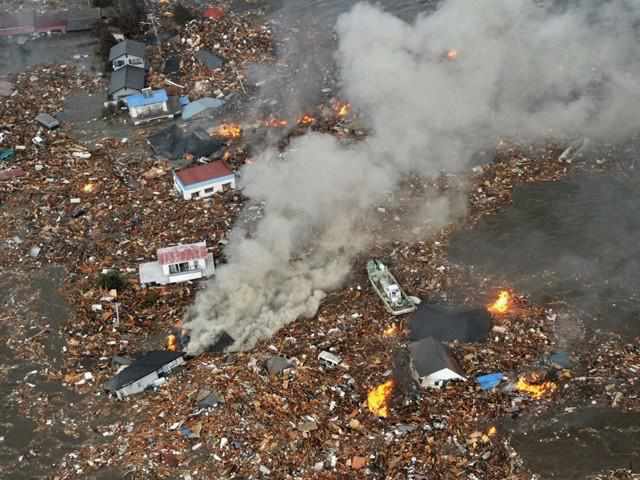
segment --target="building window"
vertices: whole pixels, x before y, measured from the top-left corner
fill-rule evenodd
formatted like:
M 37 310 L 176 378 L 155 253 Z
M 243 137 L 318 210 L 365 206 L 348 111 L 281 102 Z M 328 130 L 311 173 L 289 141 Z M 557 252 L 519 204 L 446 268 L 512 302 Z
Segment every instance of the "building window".
M 129 62 L 132 65 L 138 65 L 142 64 L 142 60 L 140 58 L 136 57 L 130 57 Z
M 115 62 L 115 66 L 117 67 L 121 67 L 125 65 L 125 61 L 123 60 L 118 60 Z
M 181 263 L 173 264 L 169 265 L 169 270 L 170 274 L 174 274 L 183 273 L 190 271 L 189 263 L 187 262 L 183 262 L 185 263 Z
M 214 187 L 209 187 L 211 188 L 206 188 L 204 191 L 205 194 L 210 194 L 214 192 Z

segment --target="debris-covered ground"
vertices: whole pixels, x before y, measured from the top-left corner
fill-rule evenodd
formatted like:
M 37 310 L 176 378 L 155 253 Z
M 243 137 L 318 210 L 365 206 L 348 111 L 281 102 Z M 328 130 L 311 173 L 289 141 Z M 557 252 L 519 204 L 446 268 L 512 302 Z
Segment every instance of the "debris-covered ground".
M 170 162 L 155 158 L 145 139 L 156 127 L 132 129 L 125 141 L 106 135 L 89 148 L 65 123 L 57 130 L 46 130 L 33 121 L 39 112 L 61 112 L 66 96 L 81 90 L 86 93 L 104 91 L 105 81 L 69 66 L 38 66 L 13 78 L 14 93 L 0 99 L 0 147 L 14 147 L 16 156 L 0 165 L 0 263 L 8 270 L 2 281 L 0 380 L 11 388 L 1 397 L 11 415 L 30 419 L 34 438 L 55 434 L 66 439 L 57 455 L 35 440 L 13 441 L 19 429 L 3 416 L 0 437 L 1 458 L 12 459 L 27 470 L 33 464 L 49 465 L 48 478 L 72 479 L 112 472 L 119 478 L 460 478 L 479 479 L 532 478 L 532 473 L 511 444 L 511 434 L 547 412 L 591 405 L 638 413 L 639 345 L 611 333 L 586 331 L 572 308 L 533 304 L 522 292 L 513 291 L 508 279 L 489 276 L 449 261 L 447 248 L 451 234 L 508 205 L 514 184 L 553 181 L 582 171 L 595 175 L 625 167 L 612 163 L 584 161 L 566 150 L 566 142 L 529 146 L 501 139 L 494 161 L 460 174 L 444 174 L 438 178 L 407 178 L 392 200 L 375 208 L 370 227 L 377 240 L 365 257 L 357 259 L 345 287 L 328 295 L 315 318 L 298 320 L 246 353 L 200 354 L 158 389 L 118 402 L 105 396 L 101 385 L 115 374 L 112 356 L 131 356 L 152 349 L 164 349 L 166 335 L 175 333 L 201 282 L 142 289 L 138 282 L 137 264 L 154 259 L 158 247 L 206 240 L 218 263 L 222 263 L 230 229 L 248 200 L 238 190 L 187 203 L 175 193 Z M 406 291 L 426 301 L 484 306 L 494 302 L 500 291 L 509 291 L 510 303 L 504 312 L 493 313 L 493 327 L 486 342 L 450 345 L 468 379 L 437 390 L 415 390 L 396 378 L 386 418 L 372 414 L 366 402 L 369 391 L 393 377 L 394 354 L 408 341 L 406 320 L 389 315 L 367 281 L 365 264 L 373 256 L 386 261 Z M 152 54 L 151 85 L 167 88 L 159 57 L 174 53 L 181 57 L 178 93 L 198 97 L 247 96 L 244 64 L 273 62 L 270 28 L 227 10 L 221 20 L 192 20 Z M 256 131 L 276 131 L 282 147 L 309 128 L 354 141 L 364 136 L 356 113 L 341 111 L 345 105 L 336 98 L 320 106 L 311 106 L 285 127 L 254 118 L 240 119 Z M 426 224 L 405 232 L 412 206 L 446 191 L 468 191 L 467 212 L 457 224 L 438 229 Z M 242 136 L 228 140 L 223 157 L 237 170 L 251 161 L 252 145 Z M 194 60 L 196 47 L 203 47 L 226 60 L 225 66 L 211 73 Z M 473 377 L 492 372 L 502 372 L 507 379 L 495 389 L 482 390 Z M 572 349 L 569 367 L 540 363 L 550 353 Z M 292 367 L 276 373 L 269 372 L 264 362 L 275 356 L 288 358 Z M 340 356 L 342 363 L 332 369 L 317 360 L 323 350 Z M 171 22 L 170 2 L 161 2 L 154 12 L 162 22 Z M 101 274 L 114 269 L 121 273 L 121 285 L 106 285 Z M 241 221 L 255 221 L 262 214 L 256 205 Z M 16 471 L 12 461 L 0 465 L 0 476 Z M 598 478 L 635 478 L 622 470 Z M 518 380 L 526 379 L 533 388 L 527 394 Z M 566 345 L 566 330 L 572 330 L 573 346 Z

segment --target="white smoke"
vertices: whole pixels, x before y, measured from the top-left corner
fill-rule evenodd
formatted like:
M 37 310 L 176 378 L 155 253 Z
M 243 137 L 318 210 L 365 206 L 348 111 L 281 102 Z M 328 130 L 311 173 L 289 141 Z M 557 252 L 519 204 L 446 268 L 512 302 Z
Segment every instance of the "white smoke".
M 640 62 L 635 55 L 636 37 L 633 24 L 639 18 L 640 6 L 620 0 L 590 7 L 572 6 L 553 11 L 528 0 L 495 0 L 488 2 L 448 0 L 432 15 L 420 17 L 410 24 L 363 2 L 339 18 L 336 28 L 339 40 L 336 56 L 346 97 L 360 110 L 373 130 L 364 142 L 347 145 L 328 135 L 310 134 L 293 141 L 285 158 L 270 150 L 242 171 L 242 184 L 248 197 L 265 203 L 264 216 L 252 232 L 236 226 L 226 251 L 229 263 L 221 266 L 208 288 L 198 296 L 185 325 L 190 331 L 189 351 L 194 354 L 206 348 L 225 330 L 235 339 L 234 349 L 248 348 L 297 318 L 314 316 L 326 291 L 339 287 L 349 273 L 353 257 L 365 250 L 370 240 L 364 220 L 368 211 L 409 174 L 429 175 L 464 167 L 475 150 L 495 143 L 497 136 L 516 136 L 534 140 L 549 136 L 623 136 L 638 128 Z M 446 202 L 434 203 L 443 205 L 443 215 L 436 215 L 432 208 L 424 210 L 446 222 Z M 446 59 L 449 49 L 457 50 L 456 61 Z

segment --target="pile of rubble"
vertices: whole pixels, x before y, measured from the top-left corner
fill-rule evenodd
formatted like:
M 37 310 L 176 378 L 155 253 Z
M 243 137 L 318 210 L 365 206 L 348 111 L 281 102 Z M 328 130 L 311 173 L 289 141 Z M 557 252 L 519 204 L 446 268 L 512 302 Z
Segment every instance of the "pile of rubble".
M 192 100 L 206 96 L 225 97 L 231 93 L 246 93 L 248 87 L 244 71 L 245 65 L 252 63 L 268 63 L 274 61 L 272 47 L 271 31 L 267 25 L 255 25 L 247 15 L 238 15 L 232 12 L 225 12 L 223 17 L 214 20 L 200 18 L 193 20 L 181 29 L 177 36 L 166 42 L 159 48 L 154 48 L 150 63 L 156 67 L 149 77 L 150 86 L 161 88 L 167 86 L 166 79 L 172 75 L 161 73 L 168 59 L 174 57 L 179 64 L 179 73 L 173 77 L 179 86 L 180 93 L 189 95 Z

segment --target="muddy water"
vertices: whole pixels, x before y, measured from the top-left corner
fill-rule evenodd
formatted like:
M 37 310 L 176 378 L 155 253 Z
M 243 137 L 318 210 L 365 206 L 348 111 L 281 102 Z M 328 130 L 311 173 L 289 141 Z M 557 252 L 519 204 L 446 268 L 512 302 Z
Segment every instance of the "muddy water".
M 456 262 L 477 267 L 483 271 L 503 276 L 518 289 L 528 294 L 537 302 L 567 302 L 582 312 L 588 326 L 613 331 L 632 336 L 640 335 L 640 297 L 637 287 L 640 277 L 640 215 L 640 174 L 628 169 L 624 174 L 610 175 L 584 175 L 553 182 L 520 186 L 514 190 L 512 206 L 486 218 L 476 229 L 455 235 L 450 246 L 450 258 Z
M 611 409 L 589 408 L 577 412 L 549 415 L 537 420 L 532 424 L 528 423 L 525 431 L 518 431 L 512 438 L 512 445 L 520 452 L 529 468 L 540 475 L 542 479 L 583 480 L 595 472 L 618 469 L 629 469 L 634 472 L 640 472 L 640 414 L 619 412 Z
M 16 288 L 25 278 L 7 279 L 0 289 L 0 306 L 4 312 L 14 311 L 13 320 L 20 323 L 20 328 L 3 328 L 0 339 L 0 403 L 0 478 L 14 480 L 45 478 L 50 472 L 51 467 L 69 450 L 78 446 L 85 439 L 82 434 L 75 436 L 69 435 L 65 424 L 79 420 L 73 404 L 79 401 L 79 397 L 59 383 L 48 379 L 48 373 L 62 366 L 63 342 L 61 330 L 69 315 L 69 310 L 58 290 L 62 283 L 64 272 L 61 268 L 50 267 L 33 277 L 31 284 L 21 288 Z M 29 343 L 30 337 L 43 346 L 44 356 L 26 361 L 20 359 L 21 343 Z M 38 419 L 24 414 L 25 410 L 38 413 Z M 18 339 L 12 333 L 15 329 L 21 332 Z M 27 397 L 22 397 L 25 390 L 29 393 Z M 44 419 L 45 425 L 38 421 Z
M 97 40 L 91 32 L 77 32 L 64 35 L 60 34 L 44 35 L 35 40 L 31 39 L 26 40 L 0 38 L 0 75 L 19 73 L 35 65 L 42 64 L 76 64 L 92 71 L 99 71 L 101 66 L 95 53 L 98 44 Z

